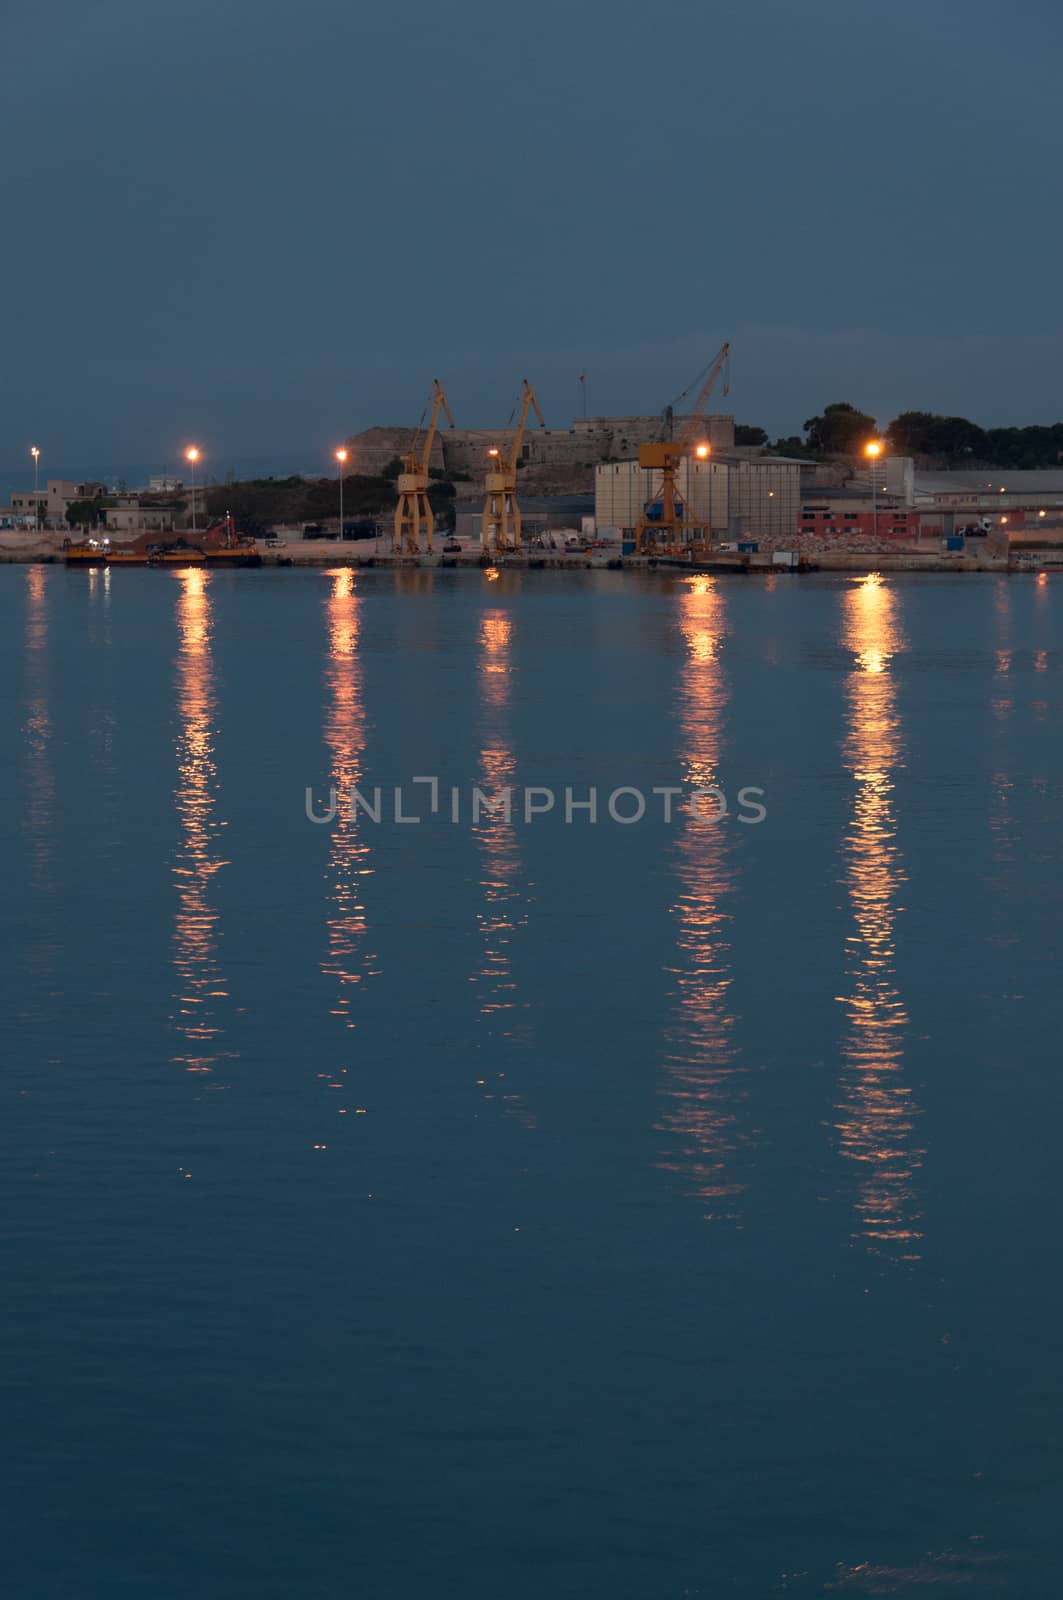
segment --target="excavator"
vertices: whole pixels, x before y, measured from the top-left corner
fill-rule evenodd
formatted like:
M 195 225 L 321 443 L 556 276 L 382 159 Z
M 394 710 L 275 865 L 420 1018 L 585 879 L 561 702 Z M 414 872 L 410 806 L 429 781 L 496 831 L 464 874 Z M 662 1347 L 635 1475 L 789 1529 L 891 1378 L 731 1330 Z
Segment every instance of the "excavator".
M 435 379 L 430 397 L 422 416 L 410 450 L 403 459 L 403 469 L 398 478 L 398 501 L 395 509 L 393 549 L 395 554 L 416 555 L 420 553 L 422 528 L 424 529 L 426 550 L 431 553 L 434 518 L 428 496 L 431 455 L 441 410 L 452 429 L 454 424 L 446 397 L 440 381 Z M 431 419 L 422 440 L 422 429 L 429 404 L 431 407 Z
M 707 548 L 711 530 L 705 521 L 688 515 L 688 508 L 677 488 L 677 476 L 685 456 L 705 461 L 710 456 L 710 445 L 704 441 L 695 442 L 703 427 L 706 409 L 720 374 L 729 361 L 730 345 L 726 341 L 709 365 L 663 413 L 659 439 L 639 446 L 639 467 L 658 475 L 651 498 L 646 501 L 635 531 L 636 554 L 664 556 L 673 559 L 683 558 L 694 550 Z M 685 401 L 695 384 L 700 384 L 693 406 L 683 420 L 679 436 L 674 438 L 676 411 Z M 728 394 L 730 384 L 725 382 L 723 393 Z
M 229 566 L 261 566 L 262 558 L 254 538 L 237 531 L 232 514 L 228 512 L 196 536 L 198 544 L 189 544 L 183 538 L 168 544 L 157 544 L 149 547 L 146 556 L 146 564 L 154 566 L 179 565 L 200 565 L 208 567 Z
M 244 566 L 261 565 L 262 558 L 254 538 L 237 531 L 232 514 L 227 511 L 224 516 L 205 530 L 202 541 L 202 545 L 208 566 Z
M 481 531 L 481 544 L 484 554 L 500 555 L 521 550 L 521 516 L 516 494 L 517 465 L 520 457 L 529 411 L 533 408 L 540 427 L 546 427 L 533 390 L 528 380 L 524 379 L 518 396 L 519 418 L 508 456 L 503 456 L 500 446 L 488 450 L 489 464 L 485 477 L 485 500 Z

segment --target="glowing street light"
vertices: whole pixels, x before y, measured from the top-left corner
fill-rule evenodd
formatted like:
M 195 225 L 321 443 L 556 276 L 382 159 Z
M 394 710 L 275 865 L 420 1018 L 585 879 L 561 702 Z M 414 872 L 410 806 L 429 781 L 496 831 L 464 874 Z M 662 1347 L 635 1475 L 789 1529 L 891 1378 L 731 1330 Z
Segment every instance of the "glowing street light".
M 334 456 L 339 465 L 339 536 L 342 543 L 344 536 L 343 494 L 344 486 L 344 467 L 348 459 L 349 452 L 345 447 L 335 449 Z
M 877 481 L 875 473 L 875 466 L 877 459 L 883 452 L 883 445 L 880 440 L 874 439 L 867 442 L 864 447 L 864 454 L 869 459 L 872 485 L 873 517 L 873 538 L 877 541 Z
M 35 530 L 39 535 L 40 527 L 39 478 L 39 461 L 41 452 L 38 446 L 32 446 L 30 452 L 34 461 L 34 493 L 35 515 Z
M 699 459 L 705 459 L 709 457 L 711 450 L 709 443 L 699 443 L 695 449 L 695 456 Z
M 185 456 L 191 467 L 191 477 L 192 529 L 194 533 L 197 525 L 196 518 L 196 464 L 200 459 L 201 453 L 198 447 L 191 445 L 185 450 Z

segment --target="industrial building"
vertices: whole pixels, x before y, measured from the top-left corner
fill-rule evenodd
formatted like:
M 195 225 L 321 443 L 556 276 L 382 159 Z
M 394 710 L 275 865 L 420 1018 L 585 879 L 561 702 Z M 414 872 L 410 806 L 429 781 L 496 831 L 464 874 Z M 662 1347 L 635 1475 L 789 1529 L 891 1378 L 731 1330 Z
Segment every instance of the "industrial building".
M 108 501 L 105 513 L 107 531 L 130 534 L 144 531 L 169 532 L 175 528 L 176 512 L 174 507 L 143 503 L 138 495 L 116 496 Z
M 923 509 L 978 509 L 991 514 L 1022 506 L 1034 509 L 1063 507 L 1063 469 L 1053 468 L 1022 470 L 955 470 L 931 472 L 919 470 L 910 457 L 891 457 L 885 461 L 885 490 L 906 506 Z
M 1063 528 L 1063 470 L 923 472 L 908 457 L 891 457 L 877 469 L 873 483 L 870 473 L 861 474 L 842 487 L 809 487 L 803 491 L 797 527 L 800 536 L 814 536 L 833 543 L 872 538 L 886 544 L 989 535 L 1012 542 L 1025 534 L 1043 536 Z
M 35 490 L 17 491 L 11 495 L 11 515 L 16 524 L 31 525 L 39 518 L 41 525 L 64 524 L 69 505 L 82 500 L 99 499 L 106 493 L 104 484 L 93 481 L 49 480 L 46 486 Z
M 698 459 L 692 456 L 683 459 L 677 474 L 677 488 L 693 518 L 706 524 L 716 542 L 738 542 L 766 538 L 792 538 L 797 529 L 801 504 L 801 462 L 787 458 L 766 456 L 749 459 Z M 595 516 L 598 532 L 616 528 L 623 537 L 630 537 L 657 490 L 656 475 L 633 460 L 599 464 L 595 474 Z

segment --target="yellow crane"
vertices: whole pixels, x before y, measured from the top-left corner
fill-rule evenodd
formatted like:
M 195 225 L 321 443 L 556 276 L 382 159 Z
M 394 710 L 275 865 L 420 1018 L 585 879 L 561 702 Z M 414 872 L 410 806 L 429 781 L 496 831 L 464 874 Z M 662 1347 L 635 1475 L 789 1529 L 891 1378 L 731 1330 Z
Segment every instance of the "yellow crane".
M 485 499 L 480 542 L 484 551 L 494 554 L 503 554 L 521 549 L 521 516 L 516 494 L 517 468 L 530 408 L 534 409 L 540 428 L 545 426 L 533 389 L 528 380 L 524 378 L 518 398 L 520 405 L 519 418 L 508 457 L 504 457 L 500 447 L 492 447 L 488 452 L 490 463 L 485 476 Z
M 411 449 L 403 459 L 403 469 L 398 478 L 398 499 L 394 516 L 394 553 L 414 556 L 420 553 L 422 527 L 425 534 L 426 551 L 431 552 L 434 519 L 428 497 L 430 478 L 429 466 L 440 414 L 444 412 L 452 429 L 454 424 L 443 388 L 439 380 L 435 378 L 431 395 L 423 413 Z M 421 431 L 430 404 L 431 417 L 421 445 Z
M 661 439 L 639 446 L 639 466 L 658 476 L 635 530 L 636 553 L 680 558 L 695 548 L 708 546 L 711 530 L 705 521 L 692 516 L 677 488 L 677 474 L 684 458 L 691 453 L 695 459 L 708 459 L 711 447 L 706 440 L 695 441 L 703 425 L 705 411 L 720 374 L 729 359 L 730 344 L 725 342 L 710 364 L 663 414 Z M 700 380 L 696 401 L 684 420 L 679 438 L 672 438 L 674 410 Z M 723 394 L 728 394 L 729 384 L 725 383 Z

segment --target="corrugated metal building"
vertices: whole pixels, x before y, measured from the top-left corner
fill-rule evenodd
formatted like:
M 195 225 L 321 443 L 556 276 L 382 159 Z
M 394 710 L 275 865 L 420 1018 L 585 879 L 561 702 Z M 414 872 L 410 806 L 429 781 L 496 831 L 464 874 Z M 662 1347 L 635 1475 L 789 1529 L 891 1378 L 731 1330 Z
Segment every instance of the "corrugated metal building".
M 749 460 L 733 461 L 685 459 L 678 474 L 678 490 L 686 499 L 692 519 L 706 523 L 718 539 L 792 534 L 797 527 L 801 501 L 800 482 L 801 463 L 787 458 L 766 457 Z M 636 461 L 603 464 L 596 469 L 595 515 L 598 531 L 613 527 L 627 534 L 635 528 L 645 504 L 659 490 L 660 475 L 640 468 Z
M 728 529 L 738 537 L 789 536 L 796 527 L 801 501 L 801 462 L 792 458 L 765 457 L 728 465 L 729 510 Z
M 627 532 L 634 529 L 642 513 L 644 504 L 653 497 L 660 484 L 660 475 L 640 468 L 636 460 L 599 465 L 596 470 L 595 491 L 595 519 L 598 530 L 614 528 Z M 691 518 L 704 522 L 714 531 L 725 533 L 728 523 L 727 468 L 720 462 L 687 458 L 681 465 L 677 479 L 678 490 L 685 500 Z

